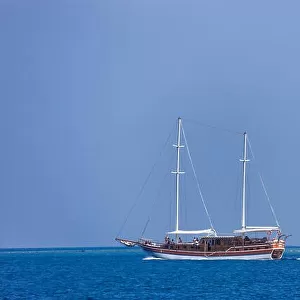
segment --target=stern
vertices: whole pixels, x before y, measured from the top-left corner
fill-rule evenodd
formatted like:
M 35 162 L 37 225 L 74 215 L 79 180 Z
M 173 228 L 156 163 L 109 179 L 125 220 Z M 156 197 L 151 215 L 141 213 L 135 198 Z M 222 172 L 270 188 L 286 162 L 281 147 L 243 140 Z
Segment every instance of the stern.
M 277 260 L 281 259 L 284 253 L 285 249 L 285 241 L 281 240 L 275 240 L 272 245 L 273 250 L 271 254 L 271 258 L 275 260 Z

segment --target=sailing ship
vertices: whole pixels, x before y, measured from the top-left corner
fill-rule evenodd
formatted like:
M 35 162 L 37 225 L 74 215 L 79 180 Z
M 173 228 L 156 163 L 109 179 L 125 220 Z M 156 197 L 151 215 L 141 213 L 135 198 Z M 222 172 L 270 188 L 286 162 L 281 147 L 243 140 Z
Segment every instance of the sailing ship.
M 180 169 L 180 150 L 185 146 L 181 144 L 182 132 L 185 137 L 182 125 L 182 119 L 178 117 L 178 125 L 177 144 L 175 145 L 177 152 L 177 162 L 175 174 L 176 178 L 176 219 L 175 230 L 166 233 L 165 241 L 161 242 L 155 242 L 151 240 L 142 238 L 136 241 L 121 238 L 117 237 L 116 240 L 129 247 L 138 246 L 150 255 L 157 258 L 177 260 L 222 260 L 226 259 L 241 260 L 277 260 L 281 259 L 285 250 L 285 243 L 288 235 L 282 234 L 279 224 L 276 218 L 277 226 L 250 226 L 246 225 L 246 168 L 249 161 L 247 157 L 247 133 L 243 133 L 243 158 L 241 159 L 243 172 L 242 183 L 242 215 L 241 228 L 233 231 L 233 235 L 219 235 L 214 228 L 211 221 L 204 201 L 202 201 L 210 222 L 210 228 L 198 230 L 181 230 L 179 227 L 179 201 L 180 175 L 184 173 Z M 195 236 L 189 242 L 182 241 L 181 236 Z M 265 236 L 258 238 L 256 237 L 252 238 L 248 237 L 253 233 Z M 271 205 L 272 213 L 274 211 Z M 171 240 L 169 236 L 174 237 Z

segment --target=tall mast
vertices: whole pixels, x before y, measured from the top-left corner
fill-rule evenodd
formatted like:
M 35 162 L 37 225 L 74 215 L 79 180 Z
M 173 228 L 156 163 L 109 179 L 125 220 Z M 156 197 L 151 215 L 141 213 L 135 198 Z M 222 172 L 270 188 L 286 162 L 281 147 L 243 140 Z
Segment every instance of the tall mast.
M 172 146 L 177 147 L 177 164 L 176 171 L 172 172 L 172 173 L 176 174 L 176 226 L 175 230 L 178 231 L 179 229 L 179 184 L 180 174 L 185 173 L 180 171 L 180 148 L 185 147 L 182 145 L 180 145 L 181 139 L 181 130 L 182 122 L 181 118 L 178 118 L 178 127 L 177 144 Z
M 244 146 L 243 155 L 243 159 L 239 160 L 243 163 L 243 177 L 242 194 L 242 229 L 246 229 L 246 163 L 250 160 L 247 160 L 247 134 L 248 133 L 244 132 Z

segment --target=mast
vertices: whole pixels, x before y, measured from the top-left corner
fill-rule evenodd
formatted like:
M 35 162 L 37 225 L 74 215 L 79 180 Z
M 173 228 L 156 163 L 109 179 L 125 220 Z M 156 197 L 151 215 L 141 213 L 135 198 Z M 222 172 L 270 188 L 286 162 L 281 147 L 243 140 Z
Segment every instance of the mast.
M 181 172 L 180 169 L 180 148 L 185 147 L 182 145 L 180 145 L 181 139 L 181 131 L 182 121 L 180 117 L 178 119 L 178 127 L 177 144 L 173 146 L 177 148 L 177 162 L 176 171 L 175 171 L 171 173 L 176 174 L 176 226 L 175 230 L 178 231 L 179 229 L 179 184 L 180 174 L 182 174 L 185 172 Z M 177 239 L 177 234 L 176 237 Z
M 239 160 L 243 163 L 243 175 L 242 194 L 242 230 L 245 229 L 246 229 L 246 163 L 250 160 L 247 160 L 247 134 L 248 133 L 244 132 L 244 146 L 243 155 L 243 159 Z

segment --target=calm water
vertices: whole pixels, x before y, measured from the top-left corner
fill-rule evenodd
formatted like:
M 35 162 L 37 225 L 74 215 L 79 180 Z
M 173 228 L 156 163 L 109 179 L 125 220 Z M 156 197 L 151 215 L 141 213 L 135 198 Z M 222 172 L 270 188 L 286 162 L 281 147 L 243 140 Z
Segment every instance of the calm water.
M 83 253 L 82 249 L 48 250 L 0 251 L 1 272 L 0 283 L 0 299 L 176 299 L 263 299 L 300 299 L 300 248 L 287 248 L 284 259 L 280 261 L 169 261 L 144 259 L 144 254 L 140 249 L 114 248 L 86 249 Z

